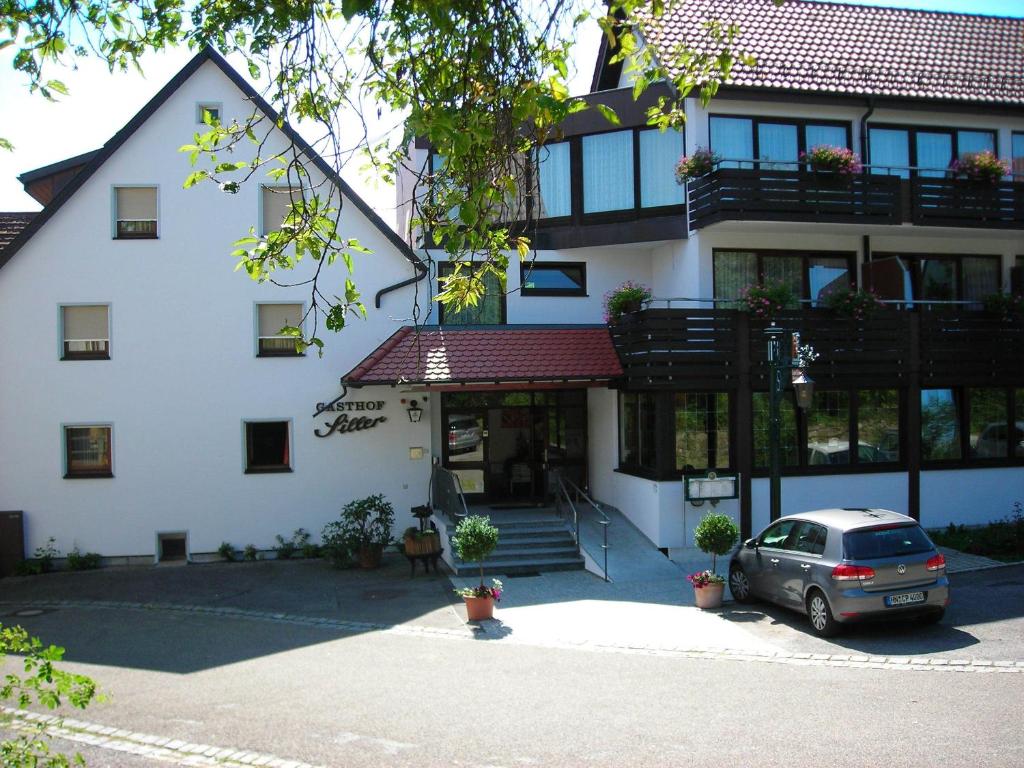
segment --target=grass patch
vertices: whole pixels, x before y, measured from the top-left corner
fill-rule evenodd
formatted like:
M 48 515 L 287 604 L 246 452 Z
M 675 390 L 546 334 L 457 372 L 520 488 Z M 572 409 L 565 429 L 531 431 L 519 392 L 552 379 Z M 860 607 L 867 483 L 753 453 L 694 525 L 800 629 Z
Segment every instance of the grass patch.
M 982 556 L 1005 562 L 1024 561 L 1024 509 L 1019 501 L 1014 506 L 1013 513 L 1004 519 L 992 522 L 984 526 L 972 527 L 951 524 L 943 529 L 936 529 L 928 533 L 936 545 L 952 548 L 970 554 Z

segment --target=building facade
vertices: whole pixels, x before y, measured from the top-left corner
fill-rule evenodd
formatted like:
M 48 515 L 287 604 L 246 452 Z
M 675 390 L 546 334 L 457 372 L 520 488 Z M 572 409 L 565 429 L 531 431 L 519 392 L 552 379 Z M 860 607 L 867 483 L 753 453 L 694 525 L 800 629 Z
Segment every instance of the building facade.
M 537 252 L 493 284 L 477 309 L 447 316 L 432 300 L 448 267 L 442 251 L 407 244 L 324 165 L 322 179 L 343 189 L 343 227 L 374 251 L 356 258 L 355 279 L 367 300 L 368 317 L 332 339 L 323 358 L 291 355 L 276 330 L 307 306 L 303 292 L 246 282 L 226 260 L 234 238 L 275 211 L 274 189 L 253 185 L 230 197 L 213 188 L 181 189 L 188 159 L 174 151 L 206 105 L 242 117 L 259 99 L 220 57 L 205 51 L 99 152 L 26 174 L 23 180 L 47 206 L 32 222 L 10 220 L 13 238 L 0 254 L 0 318 L 21 331 L 17 353 L 6 351 L 0 385 L 0 508 L 25 511 L 27 551 L 55 536 L 60 548 L 153 559 L 183 544 L 193 556 L 214 552 L 222 540 L 265 549 L 300 526 L 316 533 L 350 498 L 385 492 L 401 513 L 427 501 L 433 465 L 456 475 L 469 502 L 498 506 L 549 503 L 562 475 L 622 512 L 657 546 L 671 553 L 692 546 L 692 528 L 709 507 L 685 500 L 683 476 L 710 471 L 737 478 L 737 498 L 717 502 L 749 535 L 768 523 L 766 320 L 736 308 L 744 288 L 783 282 L 802 302 L 773 318 L 816 347 L 814 401 L 805 412 L 788 398 L 783 407 L 783 512 L 832 507 L 884 507 L 916 516 L 928 527 L 1001 519 L 1024 497 L 1024 331 L 1019 315 L 985 312 L 986 297 L 1017 289 L 1024 260 L 1024 155 L 1024 55 L 1009 42 L 1024 34 L 1024 21 L 811 3 L 688 3 L 642 33 L 650 46 L 701 34 L 700 15 L 735 13 L 759 66 L 737 72 L 706 107 L 688 98 L 686 131 L 662 133 L 644 124 L 657 87 L 633 103 L 628 71 L 602 51 L 588 101 L 615 107 L 623 124 L 611 127 L 594 109 L 573 116 L 538 156 L 529 228 Z M 890 303 L 865 320 L 842 317 L 824 307 L 829 291 L 870 287 Z M 813 171 L 799 155 L 821 144 L 857 152 L 865 168 L 847 180 Z M 653 301 L 609 327 L 604 318 L 603 295 L 630 279 L 650 287 Z M 1012 163 L 1012 174 L 987 185 L 961 176 L 951 165 L 985 150 Z M 675 181 L 676 161 L 701 147 L 720 156 L 712 170 L 682 186 Z M 949 41 L 941 72 L 918 62 L 904 49 Z M 859 48 L 829 37 L 839 18 L 863 32 Z M 430 166 L 429 147 L 412 147 L 412 167 Z M 417 297 L 426 325 L 407 320 Z

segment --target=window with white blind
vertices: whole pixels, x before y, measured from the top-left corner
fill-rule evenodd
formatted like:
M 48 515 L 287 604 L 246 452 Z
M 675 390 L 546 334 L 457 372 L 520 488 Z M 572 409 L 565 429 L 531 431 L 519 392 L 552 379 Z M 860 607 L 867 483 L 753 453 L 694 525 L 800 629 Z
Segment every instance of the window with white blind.
M 303 305 L 298 303 L 283 304 L 279 303 L 257 304 L 258 348 L 257 354 L 261 357 L 282 357 L 301 356 L 296 347 L 296 337 L 280 333 L 286 327 L 299 327 L 303 316 Z
M 261 234 L 265 235 L 269 232 L 279 229 L 290 212 L 290 206 L 302 201 L 302 189 L 285 186 L 265 186 L 261 187 Z
M 96 359 L 105 360 L 110 358 L 109 305 L 69 305 L 61 307 L 62 347 L 61 359 L 66 360 Z
M 115 222 L 115 239 L 153 239 L 158 237 L 158 203 L 157 188 L 153 186 L 126 186 L 114 188 Z

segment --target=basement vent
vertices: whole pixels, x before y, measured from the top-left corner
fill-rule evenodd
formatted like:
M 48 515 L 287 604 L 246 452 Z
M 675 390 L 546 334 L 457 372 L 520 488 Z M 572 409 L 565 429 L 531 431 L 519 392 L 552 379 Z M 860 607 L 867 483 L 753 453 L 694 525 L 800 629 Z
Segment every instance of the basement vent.
M 184 532 L 176 532 L 172 533 L 158 533 L 158 560 L 161 562 L 176 561 L 183 561 L 187 559 L 187 534 Z

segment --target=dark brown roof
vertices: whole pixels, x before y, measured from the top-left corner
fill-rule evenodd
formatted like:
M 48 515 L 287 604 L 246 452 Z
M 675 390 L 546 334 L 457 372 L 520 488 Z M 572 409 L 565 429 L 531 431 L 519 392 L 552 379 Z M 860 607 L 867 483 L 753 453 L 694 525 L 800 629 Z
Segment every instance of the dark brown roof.
M 352 385 L 388 384 L 433 384 L 584 381 L 605 381 L 622 376 L 622 369 L 607 328 L 603 326 L 519 327 L 510 326 L 480 327 L 433 327 L 416 329 L 408 326 L 400 329 L 342 379 L 344 383 Z
M 714 45 L 703 23 L 712 19 L 740 27 L 736 48 L 757 58 L 756 67 L 735 66 L 730 85 L 800 91 L 905 98 L 919 98 L 1024 105 L 1024 19 L 795 0 L 777 6 L 770 0 L 688 0 L 671 4 L 661 19 L 644 24 L 644 38 L 654 47 L 661 61 L 671 68 L 680 45 L 691 49 L 714 50 Z
M 30 212 L 0 212 L 0 253 L 25 229 L 37 214 Z

